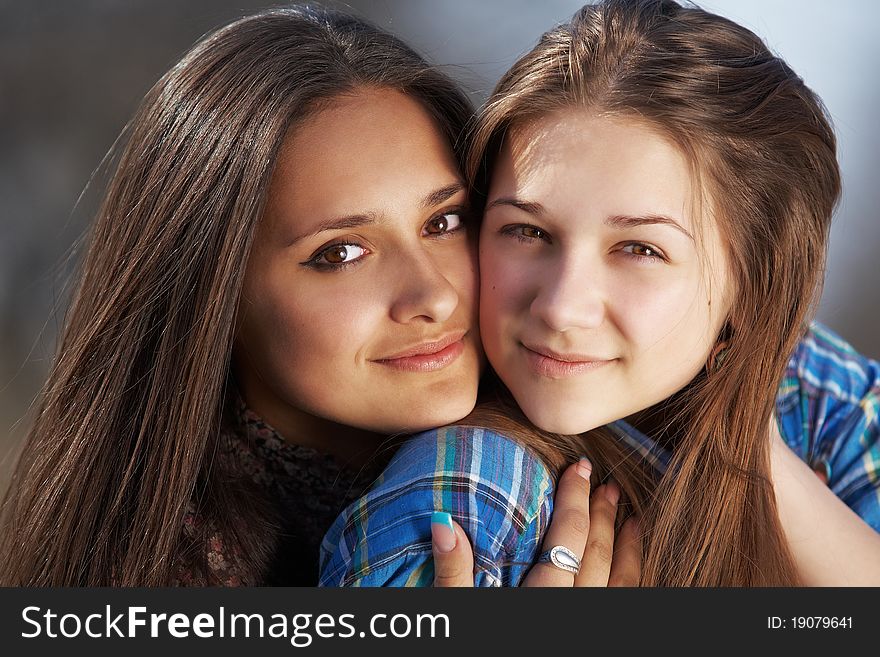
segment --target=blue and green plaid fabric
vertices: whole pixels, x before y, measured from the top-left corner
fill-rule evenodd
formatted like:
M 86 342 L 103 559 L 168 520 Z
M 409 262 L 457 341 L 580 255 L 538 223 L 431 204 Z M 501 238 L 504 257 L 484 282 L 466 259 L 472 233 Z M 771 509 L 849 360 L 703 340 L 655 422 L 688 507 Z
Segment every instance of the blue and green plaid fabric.
M 434 510 L 449 512 L 473 540 L 475 562 L 481 570 L 476 578 L 476 586 L 516 586 L 530 567 L 549 519 L 552 503 L 553 479 L 544 464 L 515 441 L 484 428 L 452 426 L 421 433 L 408 440 L 397 452 L 384 472 L 367 494 L 350 505 L 336 520 L 322 540 L 319 586 L 431 586 L 433 579 L 431 536 L 431 517 Z
M 433 510 L 449 511 L 471 538 L 479 571 L 476 586 L 517 586 L 537 555 L 552 507 L 553 483 L 546 468 L 517 443 L 489 430 L 463 427 L 448 427 L 420 434 L 403 445 L 372 490 L 345 510 L 325 536 L 322 546 L 320 586 L 430 586 L 433 578 L 430 523 Z M 815 469 L 828 468 L 830 489 L 873 528 L 880 532 L 880 363 L 862 356 L 833 332 L 817 323 L 812 325 L 790 360 L 777 397 L 777 417 L 782 435 L 792 450 Z M 667 451 L 623 420 L 608 425 L 614 433 L 662 473 L 671 460 Z
M 781 435 L 792 450 L 815 470 L 825 469 L 829 476 L 828 484 L 834 493 L 874 529 L 880 532 L 880 363 L 861 355 L 839 336 L 819 323 L 813 323 L 789 361 L 776 401 L 776 416 Z M 616 435 L 653 464 L 658 471 L 665 472 L 671 455 L 645 435 L 622 420 L 608 425 Z

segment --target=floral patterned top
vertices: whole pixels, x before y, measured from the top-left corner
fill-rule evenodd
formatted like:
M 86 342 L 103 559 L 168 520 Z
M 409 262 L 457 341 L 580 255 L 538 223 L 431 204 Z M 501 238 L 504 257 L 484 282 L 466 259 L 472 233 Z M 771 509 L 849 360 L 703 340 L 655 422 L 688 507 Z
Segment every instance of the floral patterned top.
M 275 506 L 280 523 L 277 547 L 261 581 L 249 582 L 243 574 L 237 549 L 228 547 L 219 532 L 211 533 L 207 547 L 208 582 L 185 569 L 178 573 L 176 585 L 206 585 L 225 586 L 260 585 L 283 586 L 317 586 L 319 548 L 324 534 L 342 510 L 351 502 L 361 496 L 381 472 L 388 459 L 373 458 L 364 468 L 348 468 L 335 457 L 312 448 L 289 443 L 270 425 L 246 405 L 236 393 L 233 397 L 232 422 L 221 430 L 218 457 L 232 465 L 234 470 L 249 478 Z M 191 534 L 204 520 L 190 506 L 184 520 L 184 531 Z

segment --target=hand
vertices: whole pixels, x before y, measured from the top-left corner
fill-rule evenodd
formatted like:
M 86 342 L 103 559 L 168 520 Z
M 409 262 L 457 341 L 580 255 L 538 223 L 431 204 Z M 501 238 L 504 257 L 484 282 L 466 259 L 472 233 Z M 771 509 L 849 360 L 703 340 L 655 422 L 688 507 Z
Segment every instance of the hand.
M 549 563 L 538 563 L 531 569 L 522 586 L 638 586 L 641 568 L 641 552 L 637 522 L 634 517 L 626 521 L 615 541 L 614 524 L 620 492 L 617 484 L 613 481 L 601 486 L 590 497 L 589 462 L 583 461 L 568 467 L 559 480 L 553 516 L 544 541 L 543 551 L 557 545 L 562 545 L 582 556 L 580 569 L 577 575 L 560 569 Z M 435 587 L 473 586 L 473 556 L 469 541 L 458 524 L 449 519 L 449 524 L 432 523 L 435 575 Z

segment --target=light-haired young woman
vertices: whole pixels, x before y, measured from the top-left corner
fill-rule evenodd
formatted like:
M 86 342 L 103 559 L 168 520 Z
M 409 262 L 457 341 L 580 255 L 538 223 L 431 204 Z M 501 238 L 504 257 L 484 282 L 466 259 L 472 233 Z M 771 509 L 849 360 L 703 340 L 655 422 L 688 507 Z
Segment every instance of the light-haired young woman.
M 503 77 L 478 117 L 467 170 L 481 201 L 481 335 L 498 380 L 495 418 L 521 419 L 520 437 L 551 463 L 587 454 L 595 482 L 611 476 L 622 493 L 617 529 L 630 514 L 638 516 L 642 586 L 858 585 L 880 583 L 880 364 L 858 354 L 834 333 L 810 322 L 821 287 L 830 221 L 841 188 L 834 134 L 818 97 L 750 31 L 724 18 L 667 0 L 609 0 L 581 9 L 571 21 L 552 30 Z M 418 518 L 426 509 L 452 513 L 473 541 L 476 572 L 497 567 L 506 555 L 486 548 L 482 518 L 460 517 L 440 499 L 419 499 L 396 510 L 396 546 L 383 534 L 382 505 L 399 481 L 400 464 L 393 460 L 383 482 L 346 512 L 325 539 L 324 573 L 342 574 L 344 583 L 380 584 L 389 571 L 404 584 L 415 565 L 411 549 L 428 531 Z M 605 546 L 591 557 L 551 536 L 530 556 L 568 573 L 570 584 L 592 579 L 576 570 L 604 552 L 606 582 L 615 540 L 606 525 L 588 544 Z M 461 533 L 435 528 L 438 569 L 469 578 L 469 546 Z M 404 565 L 399 571 L 360 570 L 347 554 L 382 553 Z M 423 462 L 406 473 L 424 480 L 442 477 L 443 464 Z M 591 519 L 608 516 L 608 506 L 593 496 Z M 545 432 L 539 440 L 530 435 L 528 422 Z M 470 421 L 486 423 L 486 405 Z M 562 560 L 551 549 L 560 546 L 571 552 Z

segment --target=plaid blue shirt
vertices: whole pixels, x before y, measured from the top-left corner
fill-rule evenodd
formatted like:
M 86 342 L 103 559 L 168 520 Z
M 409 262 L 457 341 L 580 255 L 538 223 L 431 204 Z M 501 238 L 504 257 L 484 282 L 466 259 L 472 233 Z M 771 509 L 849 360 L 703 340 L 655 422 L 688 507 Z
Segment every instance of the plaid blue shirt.
M 517 586 L 537 555 L 552 509 L 553 481 L 543 464 L 514 441 L 489 430 L 469 427 L 446 427 L 416 435 L 401 448 L 369 493 L 348 507 L 325 535 L 320 552 L 320 586 L 430 586 L 433 579 L 430 521 L 433 510 L 450 512 L 471 538 L 477 570 L 476 586 Z M 790 360 L 777 397 L 776 410 L 781 434 L 791 449 L 814 469 L 826 469 L 832 491 L 875 530 L 880 531 L 880 363 L 862 356 L 838 336 L 820 324 L 813 324 Z M 612 431 L 663 474 L 670 461 L 670 453 L 623 420 L 609 425 Z
M 417 434 L 402 446 L 369 492 L 349 506 L 336 520 L 322 540 L 319 586 L 429 586 L 434 582 L 430 524 L 433 510 L 449 511 L 473 541 L 475 563 L 479 568 L 475 586 L 517 586 L 531 565 L 551 514 L 553 482 L 550 473 L 541 461 L 511 439 L 487 429 L 451 426 Z

